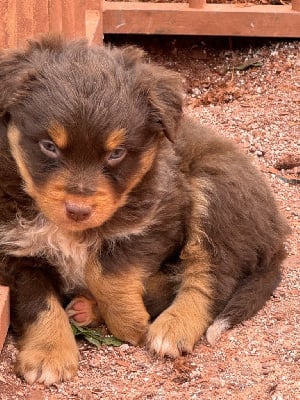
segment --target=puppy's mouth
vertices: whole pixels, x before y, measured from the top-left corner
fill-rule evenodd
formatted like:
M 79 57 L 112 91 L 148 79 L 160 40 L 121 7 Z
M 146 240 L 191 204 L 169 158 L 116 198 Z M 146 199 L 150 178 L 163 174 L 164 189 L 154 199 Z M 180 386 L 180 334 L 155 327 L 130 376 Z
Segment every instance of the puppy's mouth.
M 71 194 L 65 191 L 63 187 L 55 187 L 51 181 L 44 188 L 36 188 L 30 191 L 30 195 L 34 199 L 38 209 L 44 214 L 47 219 L 62 229 L 70 231 L 82 231 L 99 227 L 105 222 L 110 219 L 115 212 L 123 203 L 122 196 L 117 196 L 111 188 L 107 187 L 106 190 L 102 187 L 102 189 L 90 195 Z
M 68 198 L 57 200 L 47 198 L 46 202 L 44 197 L 35 198 L 38 207 L 46 217 L 48 219 L 64 230 L 73 231 L 82 231 L 99 227 L 105 222 L 111 218 L 119 206 L 118 201 L 109 196 L 102 197 L 100 195 L 97 199 L 93 198 Z M 52 207 L 48 207 L 50 203 Z
M 97 208 L 96 204 L 91 204 L 85 203 L 66 200 L 62 207 L 64 216 L 61 218 L 59 218 L 58 225 L 63 225 L 66 229 L 74 231 L 80 230 L 84 230 L 97 227 L 101 225 L 104 221 L 97 214 Z
M 107 210 L 100 211 L 96 205 L 91 205 L 79 202 L 69 201 L 65 201 L 54 204 L 52 203 L 53 207 L 49 208 L 45 208 L 42 204 L 38 202 L 38 207 L 42 212 L 46 218 L 62 229 L 69 231 L 82 231 L 99 227 L 112 216 L 115 210 L 111 208 Z

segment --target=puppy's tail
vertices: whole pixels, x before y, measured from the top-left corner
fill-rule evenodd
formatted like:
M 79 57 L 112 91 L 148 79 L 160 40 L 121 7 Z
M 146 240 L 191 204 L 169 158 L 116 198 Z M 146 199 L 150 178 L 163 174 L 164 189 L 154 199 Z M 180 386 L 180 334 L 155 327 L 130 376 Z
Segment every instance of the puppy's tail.
M 247 278 L 238 288 L 233 294 L 223 310 L 216 318 L 212 324 L 207 330 L 206 335 L 207 341 L 212 345 L 214 345 L 224 331 L 245 320 L 249 319 L 259 311 L 270 297 L 280 281 L 281 276 L 280 271 L 280 266 L 286 255 L 285 250 L 283 249 L 276 254 L 267 265 L 260 265 L 254 273 L 247 277 Z

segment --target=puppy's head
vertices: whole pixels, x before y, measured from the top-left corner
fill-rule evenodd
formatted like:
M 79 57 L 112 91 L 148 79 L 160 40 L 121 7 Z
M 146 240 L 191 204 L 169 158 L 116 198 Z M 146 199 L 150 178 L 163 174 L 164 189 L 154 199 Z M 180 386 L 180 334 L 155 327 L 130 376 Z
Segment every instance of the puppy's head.
M 174 140 L 182 111 L 182 99 L 178 77 L 164 69 L 146 62 L 142 50 L 130 47 L 120 49 L 89 47 L 85 41 L 66 43 L 61 38 L 47 37 L 37 42 L 31 42 L 26 50 L 0 54 L 0 111 L 1 125 L 5 124 L 9 144 L 26 192 L 33 198 L 39 210 L 50 220 L 67 230 L 79 231 L 100 226 L 125 204 L 128 194 L 139 184 L 155 162 L 157 152 L 163 141 Z

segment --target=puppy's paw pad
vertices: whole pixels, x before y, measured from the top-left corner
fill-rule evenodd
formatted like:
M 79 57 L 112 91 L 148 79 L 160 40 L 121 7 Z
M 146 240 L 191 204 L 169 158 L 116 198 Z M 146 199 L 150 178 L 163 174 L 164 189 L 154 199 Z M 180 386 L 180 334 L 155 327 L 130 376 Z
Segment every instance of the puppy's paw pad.
M 179 315 L 177 316 L 167 310 L 159 316 L 150 326 L 147 338 L 147 345 L 150 350 L 161 356 L 169 356 L 175 358 L 179 357 L 183 353 L 189 353 L 192 351 L 197 339 L 189 329 L 188 323 L 186 326 L 185 322 Z
M 44 350 L 21 350 L 17 357 L 16 373 L 21 376 L 30 384 L 37 382 L 48 386 L 52 384 L 61 382 L 66 380 L 70 380 L 76 373 L 78 368 L 78 352 L 77 347 L 73 348 L 69 347 L 68 349 L 56 348 L 51 348 L 49 345 L 49 348 Z
M 91 325 L 98 321 L 98 317 L 95 312 L 96 302 L 87 298 L 83 296 L 78 296 L 73 299 L 68 305 L 65 310 L 69 319 L 74 321 L 80 326 L 86 326 Z

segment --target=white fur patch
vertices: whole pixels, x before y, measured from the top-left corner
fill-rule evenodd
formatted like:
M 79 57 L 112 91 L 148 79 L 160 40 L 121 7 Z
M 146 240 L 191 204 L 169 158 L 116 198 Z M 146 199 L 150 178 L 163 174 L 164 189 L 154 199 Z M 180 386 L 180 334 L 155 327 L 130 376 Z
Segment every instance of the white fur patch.
M 37 217 L 32 220 L 27 220 L 21 217 L 17 217 L 14 223 L 7 226 L 2 226 L 0 230 L 0 245 L 5 248 L 5 253 L 18 257 L 45 257 L 51 265 L 55 265 L 64 279 L 68 290 L 77 286 L 85 286 L 84 277 L 85 266 L 89 255 L 93 249 L 100 248 L 101 240 L 97 234 L 81 232 L 73 232 L 65 231 L 44 218 L 40 213 Z
M 175 346 L 166 339 L 162 337 L 158 336 L 159 337 L 156 337 L 151 341 L 149 346 L 150 350 L 160 355 L 160 356 L 164 356 L 166 355 L 174 358 L 179 357 L 180 353 L 177 347 Z
M 208 327 L 206 334 L 206 338 L 210 345 L 213 346 L 218 340 L 223 332 L 230 328 L 230 324 L 229 323 L 226 319 L 217 319 L 213 322 L 214 323 Z

